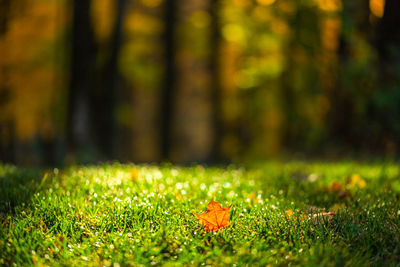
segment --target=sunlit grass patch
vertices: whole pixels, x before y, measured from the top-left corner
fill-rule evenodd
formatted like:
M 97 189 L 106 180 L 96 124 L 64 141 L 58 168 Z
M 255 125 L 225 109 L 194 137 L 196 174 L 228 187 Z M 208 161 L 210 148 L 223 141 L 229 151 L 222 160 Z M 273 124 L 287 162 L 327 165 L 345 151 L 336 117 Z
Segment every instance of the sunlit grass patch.
M 145 264 L 182 265 L 190 264 L 199 265 L 286 265 L 290 264 L 311 265 L 347 265 L 396 264 L 400 259 L 398 201 L 400 195 L 395 186 L 400 170 L 395 164 L 311 163 L 297 162 L 288 164 L 268 163 L 246 168 L 229 167 L 223 168 L 196 166 L 192 167 L 108 164 L 96 166 L 74 167 L 63 170 L 25 170 L 10 166 L 0 166 L 1 201 L 0 244 L 0 263 L 7 266 L 18 265 L 104 265 L 109 266 Z M 231 205 L 229 225 L 214 232 L 206 232 L 192 212 L 201 213 L 212 197 L 224 207 Z M 313 215 L 334 210 L 335 215 L 327 220 Z

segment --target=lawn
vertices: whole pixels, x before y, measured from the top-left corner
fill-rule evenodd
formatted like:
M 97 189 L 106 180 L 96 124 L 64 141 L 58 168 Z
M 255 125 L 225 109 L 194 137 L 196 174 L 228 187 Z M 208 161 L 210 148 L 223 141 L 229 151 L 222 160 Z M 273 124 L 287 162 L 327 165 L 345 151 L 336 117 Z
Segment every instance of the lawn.
M 249 265 L 263 266 L 267 265 L 342 266 L 400 265 L 400 178 L 399 167 L 393 163 L 364 164 L 354 162 L 326 163 L 290 162 L 286 163 L 267 163 L 244 167 L 232 166 L 224 168 L 196 166 L 191 167 L 111 164 L 44 170 L 24 169 L 8 165 L 0 166 L 0 265 L 11 266 L 31 265 L 70 266 L 82 265 L 89 266 L 163 265 L 167 266 L 188 265 L 211 266 L 230 265 L 234 266 Z M 193 213 L 203 213 L 212 198 L 224 207 L 232 205 L 230 212 L 230 225 L 213 232 L 206 232 Z M 334 211 L 335 215 L 321 216 L 322 212 Z

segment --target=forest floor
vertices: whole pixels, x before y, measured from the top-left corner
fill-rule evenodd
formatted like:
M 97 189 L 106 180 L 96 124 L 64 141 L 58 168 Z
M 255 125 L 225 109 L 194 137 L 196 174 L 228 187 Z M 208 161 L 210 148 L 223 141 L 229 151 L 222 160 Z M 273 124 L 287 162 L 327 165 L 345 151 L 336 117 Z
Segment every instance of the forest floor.
M 114 266 L 161 265 L 166 266 L 193 265 L 204 266 L 239 265 L 273 266 L 280 265 L 327 266 L 394 266 L 400 263 L 400 168 L 394 163 L 365 164 L 353 162 L 331 163 L 290 162 L 260 164 L 249 167 L 229 167 L 223 168 L 196 166 L 191 167 L 111 164 L 92 166 L 80 166 L 63 169 L 40 170 L 24 169 L 7 165 L 0 166 L 0 265 L 11 266 L 44 265 L 57 266 Z M 203 213 L 212 198 L 224 207 L 231 205 L 229 225 L 214 232 L 207 232 L 193 213 Z

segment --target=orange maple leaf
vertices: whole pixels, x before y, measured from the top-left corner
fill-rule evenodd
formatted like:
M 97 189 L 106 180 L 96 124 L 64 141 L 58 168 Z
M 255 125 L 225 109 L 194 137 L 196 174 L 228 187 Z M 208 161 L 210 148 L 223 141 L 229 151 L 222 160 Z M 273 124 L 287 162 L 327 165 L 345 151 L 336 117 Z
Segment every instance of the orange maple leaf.
M 200 223 L 204 226 L 204 230 L 207 232 L 217 231 L 219 229 L 227 226 L 230 224 L 229 220 L 231 205 L 227 207 L 222 208 L 220 204 L 217 202 L 215 202 L 212 198 L 210 202 L 207 206 L 207 210 L 206 212 L 201 214 L 193 213 L 198 219 Z
M 339 182 L 335 181 L 330 185 L 330 186 L 328 190 L 328 191 L 333 192 L 335 192 L 341 190 L 342 186 Z

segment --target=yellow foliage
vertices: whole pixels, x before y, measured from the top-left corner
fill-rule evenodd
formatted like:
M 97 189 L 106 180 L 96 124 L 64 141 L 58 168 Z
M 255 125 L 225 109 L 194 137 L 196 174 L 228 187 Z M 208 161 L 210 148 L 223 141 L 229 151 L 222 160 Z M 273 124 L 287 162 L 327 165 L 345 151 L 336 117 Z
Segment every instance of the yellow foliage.
M 328 11 L 332 12 L 337 11 L 341 11 L 343 7 L 342 4 L 342 0 L 317 0 L 317 3 L 320 9 L 324 11 Z
M 287 211 L 285 212 L 288 217 L 292 217 L 294 214 L 293 210 L 291 209 L 287 209 L 289 210 L 285 210 Z
M 270 8 L 263 6 L 256 6 L 253 10 L 253 17 L 258 20 L 262 22 L 265 21 L 273 21 L 273 18 L 272 13 Z
M 250 5 L 251 3 L 251 1 L 249 0 L 233 0 L 234 4 L 239 7 L 245 7 Z
M 273 21 L 272 19 L 270 26 L 271 24 L 271 30 L 277 34 L 282 36 L 286 36 L 290 33 L 290 29 L 286 21 L 284 20 L 278 19 L 274 19 Z
M 162 2 L 162 0 L 141 0 L 142 3 L 147 6 L 153 8 L 159 6 Z
M 354 187 L 365 188 L 366 186 L 366 181 L 358 174 L 352 174 L 346 181 L 347 185 L 350 187 Z
M 340 19 L 335 17 L 334 18 L 330 17 L 332 18 L 327 18 L 321 21 L 321 30 L 322 46 L 329 52 L 336 52 L 339 46 L 339 37 L 341 29 L 341 21 Z
M 222 30 L 222 33 L 226 40 L 227 40 L 234 43 L 241 44 L 245 44 L 246 40 L 246 34 L 245 30 L 242 25 L 238 24 L 231 23 L 226 25 L 225 25 Z
M 0 56 L 0 68 L 5 71 L 3 73 L 4 80 L 0 81 L 4 85 L 11 90 L 11 99 L 3 112 L 1 120 L 10 119 L 14 121 L 16 133 L 17 137 L 22 140 L 31 138 L 33 134 L 39 133 L 46 137 L 51 137 L 54 133 L 54 127 L 51 118 L 51 108 L 54 103 L 54 96 L 56 92 L 55 83 L 57 72 L 56 67 L 54 64 L 56 54 L 53 45 L 59 31 L 65 21 L 63 17 L 59 15 L 59 10 L 62 8 L 63 2 L 55 1 L 34 1 L 25 3 L 23 13 L 14 6 L 13 15 L 9 22 L 8 30 L 0 40 L 0 51 L 8 51 Z
M 163 31 L 164 25 L 163 27 L 163 22 L 159 19 L 153 16 L 151 16 L 135 10 L 135 11 L 131 12 L 127 14 L 125 23 L 125 27 L 128 33 L 133 34 L 137 33 L 153 35 L 159 34 Z
M 112 0 L 97 0 L 92 2 L 91 12 L 92 22 L 93 27 L 94 25 L 94 30 L 96 37 L 100 40 L 104 40 L 108 38 L 111 34 L 113 25 L 115 20 L 115 9 L 116 1 Z
M 139 180 L 139 172 L 136 168 L 132 168 L 131 171 L 131 179 L 136 182 L 140 181 Z
M 276 0 L 257 0 L 257 4 L 258 3 L 262 5 L 269 5 L 273 4 Z
M 372 14 L 377 17 L 380 18 L 382 18 L 384 14 L 384 12 L 385 0 L 370 0 L 369 2 L 369 6 Z

